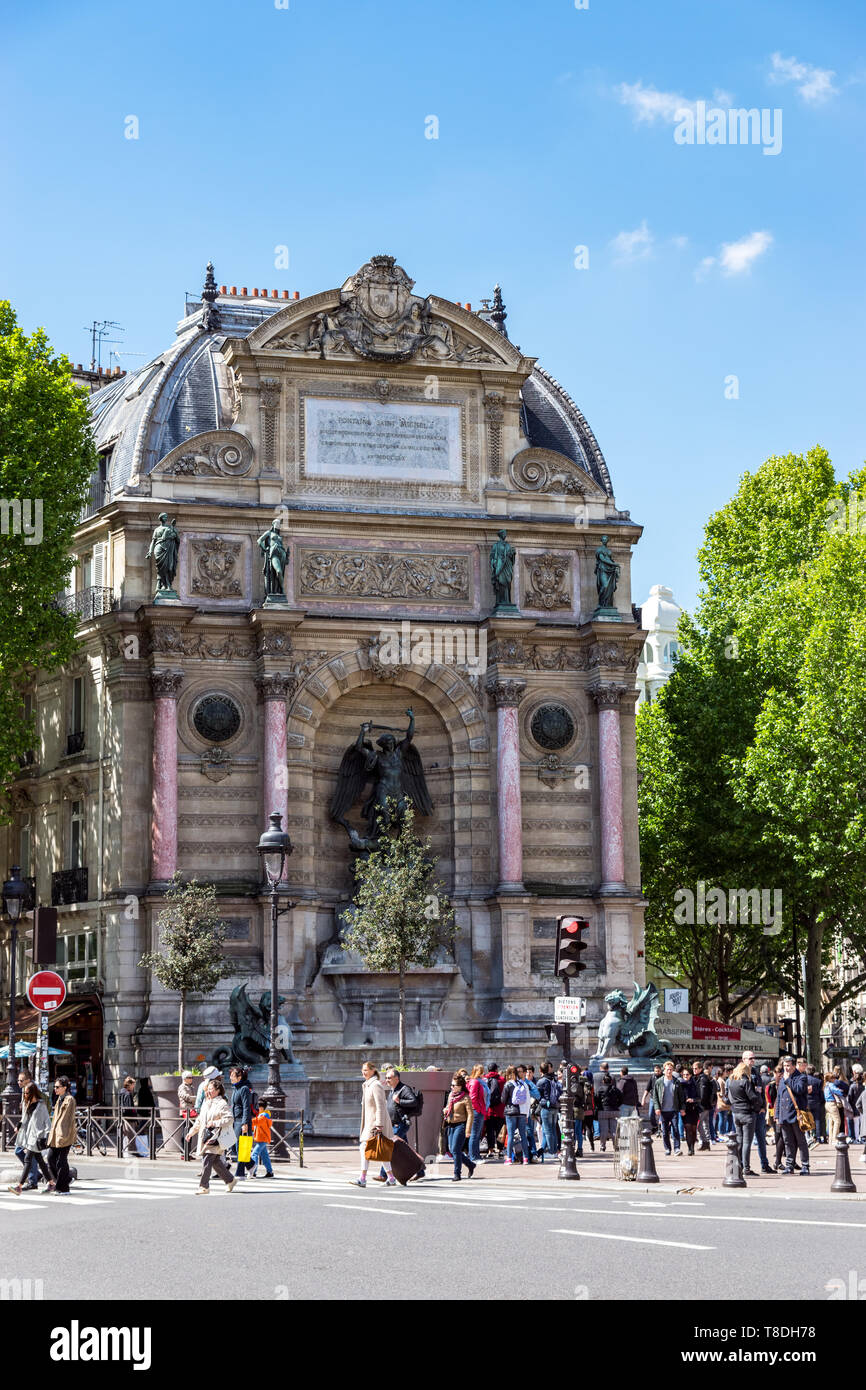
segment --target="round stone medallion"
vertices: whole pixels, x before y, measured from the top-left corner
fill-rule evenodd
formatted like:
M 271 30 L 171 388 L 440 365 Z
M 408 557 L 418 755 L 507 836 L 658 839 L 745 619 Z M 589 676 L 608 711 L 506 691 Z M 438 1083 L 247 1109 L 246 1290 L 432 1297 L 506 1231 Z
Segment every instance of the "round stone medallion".
M 232 699 L 224 695 L 210 695 L 199 701 L 195 708 L 193 716 L 193 725 L 201 737 L 212 743 L 223 743 L 235 735 L 240 728 L 241 716 L 238 706 Z
M 539 707 L 532 716 L 530 727 L 531 734 L 535 742 L 544 749 L 554 751 L 560 750 L 568 746 L 574 738 L 575 728 L 573 717 L 568 709 L 558 704 L 547 704 Z

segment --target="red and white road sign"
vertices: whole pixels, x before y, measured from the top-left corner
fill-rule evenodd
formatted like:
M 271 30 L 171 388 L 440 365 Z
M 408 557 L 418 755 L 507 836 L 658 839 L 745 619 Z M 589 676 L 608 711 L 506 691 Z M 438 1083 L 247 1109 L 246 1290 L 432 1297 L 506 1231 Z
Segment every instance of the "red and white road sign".
M 28 999 L 35 1009 L 46 1012 L 54 1010 L 63 1003 L 66 995 L 66 987 L 62 978 L 55 971 L 45 970 L 33 975 L 28 982 L 26 991 Z

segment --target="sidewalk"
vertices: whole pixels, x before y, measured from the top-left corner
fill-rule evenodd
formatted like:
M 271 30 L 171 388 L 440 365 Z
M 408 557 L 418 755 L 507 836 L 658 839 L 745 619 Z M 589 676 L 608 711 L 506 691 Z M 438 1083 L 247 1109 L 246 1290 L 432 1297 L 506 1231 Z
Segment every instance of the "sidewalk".
M 866 1200 L 866 1163 L 860 1163 L 864 1150 L 861 1144 L 849 1146 L 849 1157 L 852 1179 L 859 1191 L 855 1194 L 835 1194 L 830 1192 L 835 1173 L 835 1150 L 826 1144 L 810 1149 L 810 1176 L 761 1175 L 746 1179 L 746 1189 L 723 1187 L 727 1150 L 725 1144 L 714 1144 L 709 1152 L 700 1150 L 690 1157 L 684 1149 L 681 1158 L 665 1156 L 658 1139 L 653 1147 L 660 1184 L 648 1185 L 624 1182 L 615 1178 L 611 1148 L 601 1154 L 597 1141 L 595 1154 L 585 1147 L 583 1158 L 576 1161 L 580 1179 L 595 1188 L 620 1192 L 721 1192 L 734 1199 L 753 1193 L 763 1196 L 804 1197 L 815 1196 Z M 304 1152 L 304 1171 L 313 1176 L 332 1176 L 354 1172 L 357 1164 L 358 1145 L 339 1141 L 307 1139 Z M 501 1161 L 481 1161 L 473 1180 L 547 1185 L 558 1182 L 558 1161 L 508 1165 Z M 451 1177 L 452 1160 L 440 1157 L 426 1169 L 429 1178 Z

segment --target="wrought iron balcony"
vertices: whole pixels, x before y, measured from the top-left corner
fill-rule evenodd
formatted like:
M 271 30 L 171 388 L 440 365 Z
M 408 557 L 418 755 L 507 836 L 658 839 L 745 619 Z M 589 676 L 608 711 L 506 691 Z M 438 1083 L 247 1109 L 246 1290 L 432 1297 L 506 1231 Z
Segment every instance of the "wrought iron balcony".
M 112 588 L 97 586 L 91 586 L 71 595 L 61 594 L 55 600 L 55 606 L 68 615 L 74 614 L 82 620 L 90 620 L 108 613 L 116 606 Z
M 66 754 L 68 756 L 82 752 L 85 746 L 85 730 L 72 732 L 67 735 Z
M 52 906 L 57 906 L 88 901 L 88 871 L 86 867 L 60 871 L 52 873 L 51 890 Z

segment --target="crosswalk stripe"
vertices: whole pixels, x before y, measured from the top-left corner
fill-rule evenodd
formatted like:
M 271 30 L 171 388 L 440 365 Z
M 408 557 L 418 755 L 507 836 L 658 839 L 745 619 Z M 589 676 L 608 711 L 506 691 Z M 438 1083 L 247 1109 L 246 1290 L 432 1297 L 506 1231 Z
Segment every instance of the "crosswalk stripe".
M 554 1229 L 550 1233 L 561 1234 L 609 1240 L 616 1240 L 631 1243 L 640 1243 L 658 1246 L 669 1246 L 700 1251 L 713 1251 L 715 1247 L 672 1241 L 597 1232 L 562 1229 Z
M 0 1200 L 0 1209 L 14 1211 L 35 1210 L 44 1209 L 45 1203 L 36 1202 L 29 1200 L 16 1201 L 6 1200 Z
M 328 1203 L 327 1205 L 332 1208 L 379 1213 L 402 1216 L 408 1218 L 412 1217 L 415 1213 L 403 1212 L 398 1211 L 391 1207 L 375 1207 L 365 1202 L 343 1203 Z

